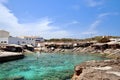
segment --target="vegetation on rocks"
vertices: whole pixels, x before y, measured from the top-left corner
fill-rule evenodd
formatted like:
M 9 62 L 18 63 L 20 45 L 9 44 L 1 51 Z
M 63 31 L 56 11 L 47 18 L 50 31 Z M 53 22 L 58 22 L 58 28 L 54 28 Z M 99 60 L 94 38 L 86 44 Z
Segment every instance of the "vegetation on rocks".
M 71 42 L 79 40 L 79 39 L 66 38 L 56 39 L 58 38 L 55 39 L 54 37 L 53 39 L 45 40 L 48 42 Z
M 97 42 L 102 43 L 110 42 L 109 38 L 107 37 L 103 37 L 105 38 L 101 38 L 97 39 Z

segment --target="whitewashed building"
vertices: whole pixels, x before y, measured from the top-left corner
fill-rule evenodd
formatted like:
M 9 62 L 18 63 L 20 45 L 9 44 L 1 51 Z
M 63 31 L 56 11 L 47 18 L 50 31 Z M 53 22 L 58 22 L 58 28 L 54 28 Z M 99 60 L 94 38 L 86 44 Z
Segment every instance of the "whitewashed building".
M 17 37 L 14 37 L 10 36 L 9 32 L 4 30 L 0 30 L 0 43 L 3 44 L 15 44 L 20 45 L 21 44 L 23 40 Z
M 41 37 L 33 36 L 23 36 L 19 38 L 23 39 L 23 43 L 21 44 L 26 44 L 27 45 L 28 44 L 33 46 L 37 46 L 39 42 L 43 42 L 45 40 Z
M 4 30 L 0 30 L 0 38 L 4 38 L 9 37 L 9 32 Z
M 42 37 L 30 36 L 14 37 L 10 36 L 9 33 L 9 32 L 2 30 L 0 30 L 0 43 L 3 44 L 11 44 L 24 45 L 28 45 L 37 46 L 38 43 L 44 41 L 44 39 Z
M 0 43 L 6 43 L 7 45 L 8 42 L 9 32 L 4 30 L 0 30 Z
M 15 37 L 9 36 L 8 39 L 8 44 L 15 44 L 20 45 L 24 43 L 24 39 L 18 38 L 20 37 Z

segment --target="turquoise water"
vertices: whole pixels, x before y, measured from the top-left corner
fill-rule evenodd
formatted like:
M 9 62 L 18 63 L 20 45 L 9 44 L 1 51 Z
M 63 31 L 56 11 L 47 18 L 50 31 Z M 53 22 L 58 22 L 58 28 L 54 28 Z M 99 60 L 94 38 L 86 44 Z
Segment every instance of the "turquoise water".
M 90 60 L 101 60 L 105 59 L 105 58 L 98 56 L 87 54 L 78 54 L 80 55 L 76 54 L 52 54 L 42 53 L 41 55 L 40 53 L 38 60 L 37 58 L 37 54 L 33 54 L 27 55 L 26 56 L 24 59 L 8 62 L 0 64 L 0 80 L 13 80 L 15 78 L 19 78 L 17 77 L 22 78 L 18 80 L 68 80 L 70 79 L 72 75 L 74 70 L 74 66 L 81 63 L 82 62 L 84 62 Z

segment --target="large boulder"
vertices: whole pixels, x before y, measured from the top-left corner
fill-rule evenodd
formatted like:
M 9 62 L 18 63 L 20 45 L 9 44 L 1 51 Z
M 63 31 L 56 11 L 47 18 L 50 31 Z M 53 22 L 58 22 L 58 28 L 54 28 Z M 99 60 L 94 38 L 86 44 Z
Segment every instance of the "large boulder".
M 118 59 L 114 60 L 110 60 L 100 61 L 92 61 L 83 63 L 79 65 L 75 66 L 74 74 L 72 78 L 72 80 L 120 80 L 120 59 L 116 60 Z

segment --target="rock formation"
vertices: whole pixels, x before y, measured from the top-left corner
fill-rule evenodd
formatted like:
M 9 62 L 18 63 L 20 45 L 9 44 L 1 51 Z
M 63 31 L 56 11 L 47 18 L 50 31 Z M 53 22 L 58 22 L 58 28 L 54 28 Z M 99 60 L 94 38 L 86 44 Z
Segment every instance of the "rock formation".
M 116 60 L 118 59 L 114 60 L 110 60 L 98 61 L 93 61 L 85 62 L 79 65 L 75 66 L 74 74 L 72 78 L 72 80 L 120 80 L 120 59 Z

